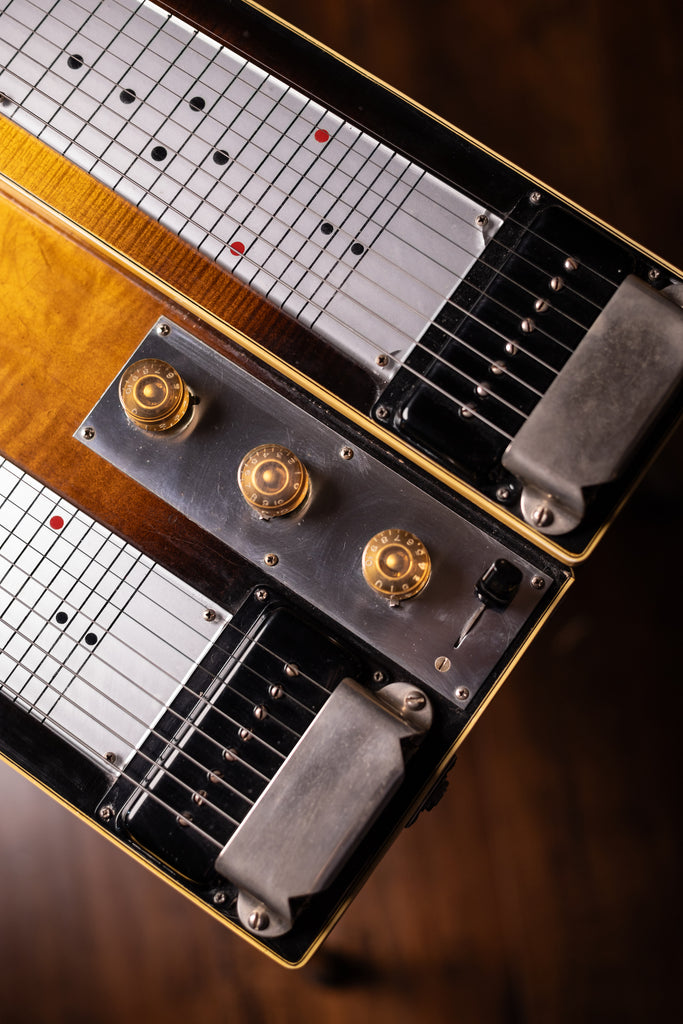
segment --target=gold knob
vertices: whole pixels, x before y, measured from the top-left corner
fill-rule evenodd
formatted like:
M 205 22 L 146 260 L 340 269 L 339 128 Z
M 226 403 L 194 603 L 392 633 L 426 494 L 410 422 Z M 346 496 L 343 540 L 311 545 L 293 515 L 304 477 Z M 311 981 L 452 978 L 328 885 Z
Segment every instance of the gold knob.
M 146 431 L 165 431 L 178 424 L 187 413 L 190 400 L 190 393 L 185 383 L 179 374 L 169 363 L 157 358 L 148 358 L 136 362 L 127 367 L 121 377 L 119 389 L 120 401 L 128 418 L 137 426 Z
M 247 453 L 242 460 L 238 472 L 238 483 L 243 496 L 249 505 L 257 511 L 264 518 L 272 518 L 286 515 L 300 506 L 307 496 L 309 485 L 309 477 L 306 469 L 297 456 L 289 450 L 279 445 L 267 444 L 258 446 Z
M 365 580 L 375 591 L 389 598 L 393 603 L 416 596 L 428 583 L 431 571 L 431 560 L 426 548 L 414 534 L 402 529 L 388 529 L 376 534 L 367 543 L 362 555 L 362 569 Z

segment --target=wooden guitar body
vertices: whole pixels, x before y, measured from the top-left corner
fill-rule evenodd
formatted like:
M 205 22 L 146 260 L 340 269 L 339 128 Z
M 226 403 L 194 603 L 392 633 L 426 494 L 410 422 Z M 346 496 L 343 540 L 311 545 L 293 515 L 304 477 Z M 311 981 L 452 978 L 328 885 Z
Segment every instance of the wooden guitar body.
M 436 798 L 460 743 L 572 581 L 572 564 L 587 556 L 679 414 L 678 373 L 651 386 L 660 399 L 632 428 L 633 439 L 603 477 L 587 480 L 587 515 L 559 534 L 545 526 L 565 514 L 563 491 L 525 509 L 522 491 L 539 492 L 536 477 L 515 479 L 489 435 L 487 403 L 499 373 L 516 376 L 487 350 L 488 376 L 473 381 L 473 405 L 442 374 L 453 369 L 449 350 L 410 351 L 391 380 L 379 371 L 396 357 L 379 350 L 374 368 L 278 309 L 194 248 L 14 123 L 11 112 L 0 120 L 0 301 L 2 341 L 0 448 L 16 474 L 102 527 L 161 577 L 179 580 L 203 614 L 206 644 L 130 748 L 94 751 L 74 726 L 27 702 L 6 671 L 0 732 L 1 755 L 213 914 L 285 964 L 300 964 L 314 951 L 397 830 Z M 644 320 L 661 311 L 672 352 L 681 341 L 678 273 L 469 140 L 244 2 L 224 10 L 202 2 L 177 12 L 236 51 L 393 147 L 491 212 L 476 214 L 481 230 L 500 219 L 500 241 L 463 274 L 472 295 L 449 300 L 467 321 L 484 326 L 481 303 L 512 275 L 511 264 L 539 262 L 559 303 L 554 313 L 575 325 L 589 304 L 595 309 L 566 352 L 613 346 L 611 326 L 596 334 L 593 324 L 611 302 L 620 329 L 628 280 L 646 291 Z M 198 403 L 184 432 L 144 437 L 114 401 L 121 373 L 138 358 L 166 357 L 165 338 L 189 359 L 187 382 Z M 248 448 L 290 444 L 312 472 L 309 495 L 294 518 L 259 517 L 239 503 L 236 469 Z M 373 594 L 362 577 L 369 555 L 356 536 L 367 524 L 366 540 L 401 532 L 401 545 L 425 544 L 432 558 L 423 595 Z M 495 299 L 517 322 L 518 334 L 501 336 L 511 358 L 540 333 L 552 295 L 537 292 L 535 320 Z M 468 453 L 449 452 L 433 434 L 468 428 L 471 417 L 485 425 Z M 8 617 L 6 640 L 31 642 L 41 657 L 51 654 L 24 624 Z M 435 389 L 425 404 L 456 401 L 456 414 L 423 415 L 422 385 Z M 93 624 L 74 641 L 96 661 L 102 636 Z M 67 533 L 69 518 L 58 504 L 39 530 Z M 313 717 L 306 730 L 280 711 L 282 696 Z M 279 873 L 297 886 L 296 860 L 306 861 L 304 888 L 280 891 Z M 235 763 L 260 775 L 259 785 L 229 781 Z M 81 613 L 70 591 L 47 617 Z M 107 676 L 97 699 L 123 710 Z M 295 688 L 297 678 L 326 692 L 324 703 Z M 502 563 L 514 569 L 508 597 L 500 597 Z M 585 294 L 563 306 L 574 276 L 584 282 Z M 136 640 L 110 626 L 111 636 L 137 656 Z M 283 423 L 283 438 L 263 434 L 262 420 Z M 346 800 L 332 782 L 311 784 L 317 773 L 339 776 Z M 238 382 L 227 398 L 216 397 L 215 380 Z M 558 254 L 524 249 L 547 230 L 542 244 Z M 225 835 L 204 814 L 231 819 Z M 365 785 L 386 770 L 386 790 Z M 222 453 L 204 467 L 201 447 Z M 350 822 L 337 843 L 334 817 Z M 227 786 L 232 794 L 214 804 L 212 793 Z M 208 760 L 190 745 L 211 742 Z M 266 656 L 277 659 L 279 675 L 261 663 Z M 259 744 L 268 749 L 263 761 L 249 753 Z M 524 277 L 519 287 L 530 295 L 535 282 Z M 448 345 L 461 327 L 448 322 Z M 376 490 L 389 495 L 375 512 Z M 298 742 L 283 740 L 272 731 L 281 728 Z M 241 400 L 257 413 L 236 413 Z M 338 815 L 324 813 L 338 799 Z

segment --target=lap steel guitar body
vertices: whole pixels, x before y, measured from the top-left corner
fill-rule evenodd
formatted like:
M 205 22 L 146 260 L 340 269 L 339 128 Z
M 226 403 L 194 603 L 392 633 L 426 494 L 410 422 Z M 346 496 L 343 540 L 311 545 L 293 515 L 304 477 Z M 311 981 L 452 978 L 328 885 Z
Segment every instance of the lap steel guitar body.
M 300 965 L 314 952 L 393 837 L 441 794 L 457 748 L 564 593 L 676 420 L 683 363 L 683 284 L 678 272 L 434 116 L 248 2 L 159 5 L 142 0 L 4 0 L 0 6 L 0 397 L 0 756 L 209 912 L 283 964 Z

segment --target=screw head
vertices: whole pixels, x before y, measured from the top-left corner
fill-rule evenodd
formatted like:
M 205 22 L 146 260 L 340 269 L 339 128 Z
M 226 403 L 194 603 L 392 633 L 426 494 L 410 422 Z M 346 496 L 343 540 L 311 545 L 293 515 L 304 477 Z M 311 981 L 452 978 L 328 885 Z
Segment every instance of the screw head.
M 387 365 L 389 361 L 388 354 L 382 353 L 376 357 L 375 361 L 377 366 L 383 367 Z
M 538 590 L 544 589 L 545 585 L 545 581 L 542 577 L 538 576 L 534 576 L 531 580 L 531 586 Z
M 506 503 L 510 501 L 512 497 L 512 490 L 508 486 L 502 485 L 496 489 L 496 499 L 502 503 Z
M 171 328 L 169 324 L 165 323 L 160 323 L 157 328 L 157 332 L 160 336 L 165 337 L 170 334 Z
M 82 430 L 81 435 L 84 440 L 92 440 L 95 436 L 95 430 L 92 426 L 87 426 Z
M 383 420 L 389 418 L 389 410 L 384 406 L 382 405 L 377 407 L 376 412 L 377 418 Z
M 110 763 L 115 765 L 117 758 L 115 753 L 111 751 L 105 753 L 105 759 Z
M 289 663 L 285 665 L 284 671 L 287 676 L 291 678 L 297 677 L 299 674 L 299 669 L 297 665 L 293 663 Z
M 353 458 L 354 454 L 353 449 L 347 446 L 341 448 L 339 453 L 341 458 L 345 460 L 349 460 Z
M 412 711 L 418 711 L 424 708 L 426 704 L 426 699 L 425 695 L 418 691 L 414 691 L 407 694 L 404 699 L 404 709 Z
M 222 891 L 217 891 L 213 896 L 213 903 L 216 905 L 221 905 L 225 903 L 227 898 L 226 894 Z
M 267 600 L 268 596 L 268 591 L 262 588 L 255 591 L 255 596 L 258 601 L 263 602 Z
M 269 553 L 264 556 L 264 562 L 267 566 L 272 567 L 278 564 L 279 558 L 277 554 L 273 553 Z
M 373 674 L 373 681 L 376 683 L 382 683 L 385 679 L 385 673 L 380 670 L 376 670 Z
M 568 257 L 564 262 L 563 267 L 568 271 L 573 271 L 577 270 L 579 265 L 577 260 L 572 257 Z
M 544 528 L 552 524 L 554 520 L 554 514 L 551 508 L 546 505 L 539 505 L 532 511 L 531 516 L 532 521 L 538 528 Z
M 657 281 L 660 276 L 660 270 L 654 267 L 649 270 L 648 275 L 648 279 L 652 282 Z
M 454 693 L 457 700 L 466 700 L 470 697 L 470 692 L 468 688 L 464 686 L 460 686 L 455 689 Z
M 101 820 L 106 822 L 111 821 L 114 816 L 114 808 L 110 805 L 106 805 L 99 810 L 99 817 Z
M 486 214 L 481 214 L 476 217 L 475 223 L 478 227 L 483 228 L 487 226 L 489 222 L 489 218 Z
M 216 612 L 212 609 L 208 608 L 203 611 L 202 616 L 205 621 L 210 622 L 214 621 L 216 618 Z
M 281 699 L 284 695 L 284 691 L 283 687 L 277 684 L 272 684 L 269 688 L 268 693 L 271 698 L 276 700 Z
M 255 931 L 262 931 L 269 927 L 270 921 L 269 916 L 265 910 L 255 910 L 248 916 L 248 924 L 251 929 Z
M 446 672 L 450 670 L 451 666 L 451 662 L 449 658 L 445 656 L 440 656 L 435 659 L 434 666 L 439 672 Z

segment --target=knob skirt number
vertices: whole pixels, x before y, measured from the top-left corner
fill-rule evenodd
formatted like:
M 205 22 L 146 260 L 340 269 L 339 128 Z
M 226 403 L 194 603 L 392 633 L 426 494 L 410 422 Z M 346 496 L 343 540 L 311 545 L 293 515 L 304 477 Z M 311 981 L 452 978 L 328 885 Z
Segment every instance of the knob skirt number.
M 429 580 L 431 571 L 431 562 L 430 557 L 424 545 L 417 536 L 405 530 L 392 528 L 379 532 L 369 540 L 363 552 L 362 567 L 364 577 L 369 586 L 378 593 L 389 598 L 392 603 L 414 597 L 423 590 Z
M 299 508 L 306 498 L 309 490 L 309 478 L 307 470 L 297 456 L 285 447 L 273 444 L 265 444 L 250 450 L 243 458 L 238 471 L 238 481 L 241 492 L 246 502 L 264 518 L 272 518 L 286 515 Z
M 190 403 L 190 392 L 179 373 L 168 363 L 158 358 L 148 358 L 136 362 L 127 367 L 121 377 L 119 388 L 120 401 L 127 416 L 135 425 L 146 431 L 159 432 L 171 429 L 179 424 L 187 414 Z

